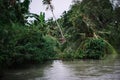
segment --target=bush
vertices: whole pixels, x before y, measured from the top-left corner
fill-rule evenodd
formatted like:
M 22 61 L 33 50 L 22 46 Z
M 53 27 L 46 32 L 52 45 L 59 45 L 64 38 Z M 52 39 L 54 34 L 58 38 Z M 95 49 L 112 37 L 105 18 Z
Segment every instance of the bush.
M 82 49 L 78 49 L 75 53 L 74 57 L 76 58 L 74 59 L 83 59 L 85 55 L 83 50 Z
M 84 45 L 83 48 L 85 56 L 85 58 L 96 59 L 100 59 L 104 57 L 106 53 L 105 54 L 106 47 L 106 43 L 101 39 L 91 38 L 87 40 L 86 40 Z
M 23 61 L 26 62 L 24 61 L 32 62 L 30 61 L 34 62 L 37 62 L 42 63 L 42 62 L 52 58 L 53 56 L 54 58 L 56 51 L 55 53 L 54 47 L 56 46 L 56 42 L 53 41 L 55 40 L 51 38 L 53 37 L 44 36 L 41 31 L 37 30 L 39 29 L 36 29 L 32 30 L 34 29 L 29 29 L 27 33 L 22 36 L 22 37 L 18 39 L 17 44 L 17 46 L 15 46 L 16 50 L 15 48 L 16 52 L 16 56 L 14 58 L 16 59 L 13 61 L 20 61 L 22 60 L 23 63 Z M 21 58 L 17 58 L 18 57 L 19 57 Z M 20 60 L 18 59 L 22 59 L 21 60 Z
M 72 53 L 63 53 L 59 55 L 61 59 L 70 60 L 74 59 L 74 54 Z
M 78 59 L 82 59 L 84 57 L 84 53 L 82 49 L 80 49 L 76 51 L 70 50 L 69 50 L 59 55 L 60 57 L 60 58 L 69 60 Z
M 101 59 L 106 55 L 107 51 L 107 45 L 103 39 L 90 38 L 86 40 L 81 43 L 81 44 L 76 51 L 72 50 L 73 49 L 68 50 L 64 53 L 60 55 L 63 59 Z
M 56 45 L 57 47 L 57 43 L 51 36 L 47 36 L 43 34 L 41 30 L 34 26 L 35 27 L 31 27 L 21 26 L 17 24 L 13 24 L 12 26 L 0 26 L 1 27 L 0 30 L 0 37 L 1 35 L 0 40 L 0 63 L 3 64 L 3 63 L 8 66 L 10 65 L 17 64 L 21 64 L 30 62 L 34 63 L 38 62 L 41 63 L 49 59 L 50 59 L 56 55 L 56 51 L 54 49 Z

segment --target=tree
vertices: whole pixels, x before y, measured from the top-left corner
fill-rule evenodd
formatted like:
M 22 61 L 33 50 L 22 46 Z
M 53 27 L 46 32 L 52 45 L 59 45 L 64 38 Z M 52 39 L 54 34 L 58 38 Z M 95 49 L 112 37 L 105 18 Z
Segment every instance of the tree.
M 0 0 L 0 13 L 1 11 L 0 15 L 0 19 L 2 19 L 0 22 L 0 24 L 4 24 L 8 23 L 6 24 L 15 23 L 16 22 L 24 25 L 26 22 L 25 16 L 28 12 L 29 14 L 29 8 L 30 0 L 24 0 L 22 3 L 21 0 Z
M 60 38 L 61 42 L 64 43 L 66 41 L 61 28 L 60 25 L 57 20 L 53 11 L 54 8 L 51 2 L 53 0 L 43 0 L 43 4 L 46 5 L 47 5 L 46 10 L 50 9 L 54 18 L 58 28 L 59 28 L 60 34 L 61 32 L 61 37 L 63 38 Z
M 62 22 L 62 26 L 64 26 L 66 32 L 64 33 L 66 33 L 68 37 L 67 36 L 68 42 L 66 48 L 71 47 L 71 49 L 75 50 L 75 49 L 79 48 L 80 45 L 82 41 L 83 41 L 87 38 L 90 37 L 97 38 L 101 37 L 107 39 L 108 39 L 108 35 L 109 37 L 111 33 L 111 30 L 109 29 L 111 24 L 114 22 L 114 12 L 111 2 L 108 0 L 85 0 L 79 1 L 81 0 L 75 0 L 73 5 L 72 5 L 70 10 L 69 11 L 64 13 L 61 19 L 62 19 L 63 23 Z

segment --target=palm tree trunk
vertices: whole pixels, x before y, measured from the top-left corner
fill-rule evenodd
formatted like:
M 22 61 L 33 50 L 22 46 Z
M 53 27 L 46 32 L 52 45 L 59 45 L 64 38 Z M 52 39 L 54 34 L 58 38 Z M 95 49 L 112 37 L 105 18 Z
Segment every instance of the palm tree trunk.
M 52 14 L 58 27 L 60 31 L 61 35 L 63 39 L 65 38 L 63 34 L 62 30 L 56 18 L 52 9 L 51 10 Z

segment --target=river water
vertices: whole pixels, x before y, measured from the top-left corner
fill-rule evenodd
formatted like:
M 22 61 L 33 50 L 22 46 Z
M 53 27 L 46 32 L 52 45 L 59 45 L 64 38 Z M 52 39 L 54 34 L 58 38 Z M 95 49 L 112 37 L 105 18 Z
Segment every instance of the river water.
M 14 69 L 8 70 L 5 72 L 5 76 L 1 79 L 4 80 L 120 80 L 120 57 L 119 57 L 112 59 L 113 58 L 109 58 L 105 60 L 82 60 L 68 61 L 56 60 L 46 63 L 42 65 L 32 66 L 28 68 L 18 69 Z

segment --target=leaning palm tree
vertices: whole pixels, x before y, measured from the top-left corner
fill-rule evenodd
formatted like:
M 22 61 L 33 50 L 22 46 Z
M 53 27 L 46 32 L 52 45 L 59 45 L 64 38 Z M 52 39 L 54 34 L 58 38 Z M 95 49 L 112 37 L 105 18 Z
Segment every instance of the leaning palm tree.
M 66 41 L 64 35 L 63 36 L 63 32 L 61 28 L 61 27 L 58 22 L 53 11 L 54 8 L 52 4 L 51 3 L 52 0 L 43 0 L 43 4 L 46 5 L 47 5 L 46 10 L 48 10 L 48 9 L 52 12 L 53 18 L 54 18 L 58 28 L 59 28 L 61 35 L 60 41 L 63 43 Z

